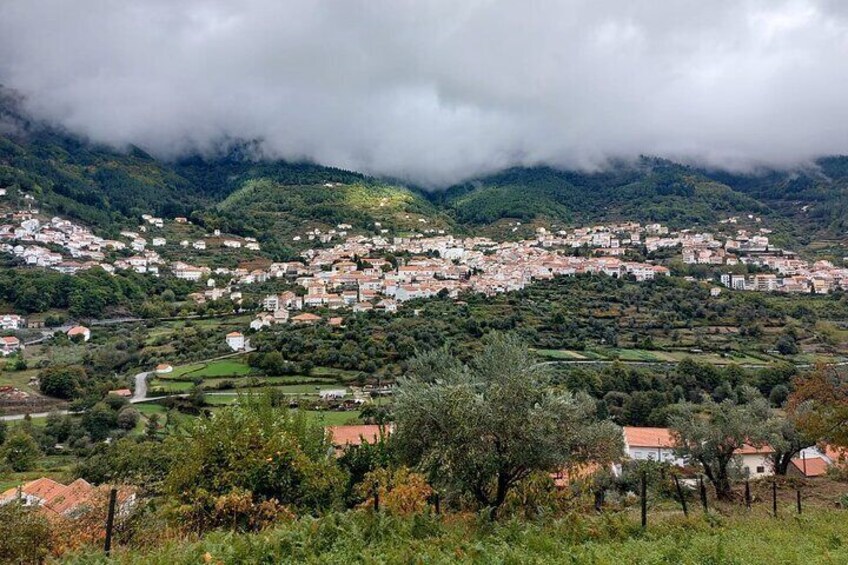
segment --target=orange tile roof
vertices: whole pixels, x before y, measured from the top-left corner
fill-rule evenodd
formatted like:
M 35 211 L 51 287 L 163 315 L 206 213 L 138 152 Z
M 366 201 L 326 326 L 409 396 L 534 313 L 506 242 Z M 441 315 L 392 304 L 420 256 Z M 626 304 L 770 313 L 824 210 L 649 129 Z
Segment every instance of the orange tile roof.
M 14 487 L 4 492 L 0 498 L 5 499 L 9 497 L 17 496 L 18 490 L 23 494 L 33 496 L 43 500 L 48 500 L 65 489 L 65 486 L 49 478 L 43 477 L 25 484 L 20 487 Z
M 808 457 L 806 458 L 793 458 L 792 463 L 805 477 L 812 477 L 823 476 L 827 473 L 828 463 L 821 457 Z
M 314 314 L 308 313 L 304 313 L 293 317 L 292 320 L 297 321 L 312 321 L 321 320 L 320 316 Z
M 751 445 L 745 444 L 743 447 L 735 451 L 736 454 L 741 455 L 769 454 L 774 453 L 774 449 L 767 445 L 756 447 Z
M 67 331 L 67 335 L 72 336 L 77 335 L 81 335 L 86 333 L 89 331 L 87 327 L 81 326 L 76 326 Z
M 66 487 L 64 487 L 62 492 L 58 493 L 45 503 L 45 507 L 59 514 L 66 514 L 77 510 L 91 498 L 96 489 L 90 484 L 82 479 L 78 479 Z
M 669 428 L 647 427 L 633 427 L 625 426 L 623 429 L 627 445 L 631 447 L 650 447 L 675 448 L 675 444 Z
M 379 439 L 381 435 L 381 427 L 384 434 L 388 435 L 391 431 L 390 427 L 377 425 L 343 425 L 341 426 L 330 426 L 326 428 L 330 435 L 332 443 L 336 446 L 359 445 L 363 443 L 376 443 Z

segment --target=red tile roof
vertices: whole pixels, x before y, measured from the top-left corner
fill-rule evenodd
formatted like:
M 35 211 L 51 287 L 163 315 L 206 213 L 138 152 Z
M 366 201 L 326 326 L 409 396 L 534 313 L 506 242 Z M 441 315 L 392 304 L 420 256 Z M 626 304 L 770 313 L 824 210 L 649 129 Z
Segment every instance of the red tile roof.
M 792 461 L 793 466 L 806 477 L 814 477 L 826 475 L 828 464 L 822 457 L 808 457 L 806 458 L 793 458 Z
M 92 496 L 96 489 L 83 479 L 77 479 L 46 502 L 44 506 L 58 514 L 67 514 L 75 511 L 82 507 Z
M 377 425 L 343 425 L 341 426 L 330 426 L 326 428 L 330 435 L 333 445 L 340 447 L 351 445 L 361 445 L 363 442 L 368 443 L 376 443 L 379 439 L 381 435 L 381 427 L 385 436 L 391 432 L 390 427 Z
M 774 449 L 767 445 L 757 447 L 750 445 L 746 444 L 742 447 L 734 452 L 738 455 L 748 455 L 765 454 L 769 454 L 774 453 Z
M 669 428 L 645 427 L 630 427 L 626 426 L 623 428 L 626 442 L 629 447 L 649 447 L 674 448 L 675 444 Z
M 623 429 L 626 442 L 629 447 L 642 447 L 663 448 L 672 449 L 676 446 L 671 432 L 669 428 L 648 427 L 633 427 L 625 426 Z M 770 454 L 775 451 L 769 446 L 765 445 L 760 447 L 756 447 L 746 444 L 735 452 L 738 455 Z

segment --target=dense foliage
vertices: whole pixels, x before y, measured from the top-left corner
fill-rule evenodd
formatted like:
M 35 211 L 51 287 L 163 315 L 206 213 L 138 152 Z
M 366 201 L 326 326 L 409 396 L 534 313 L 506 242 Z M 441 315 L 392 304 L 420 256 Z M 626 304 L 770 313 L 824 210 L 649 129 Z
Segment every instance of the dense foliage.
M 483 350 L 464 366 L 443 350 L 420 355 L 412 362 L 408 375 L 401 379 L 396 392 L 394 413 L 399 447 L 405 458 L 426 473 L 432 483 L 441 486 L 455 496 L 468 496 L 495 514 L 505 502 L 509 491 L 536 471 L 549 472 L 592 462 L 602 465 L 621 459 L 623 451 L 620 428 L 608 422 L 597 422 L 594 403 L 592 399 L 550 389 L 549 369 L 536 363 L 524 344 L 513 335 L 491 334 L 485 339 Z

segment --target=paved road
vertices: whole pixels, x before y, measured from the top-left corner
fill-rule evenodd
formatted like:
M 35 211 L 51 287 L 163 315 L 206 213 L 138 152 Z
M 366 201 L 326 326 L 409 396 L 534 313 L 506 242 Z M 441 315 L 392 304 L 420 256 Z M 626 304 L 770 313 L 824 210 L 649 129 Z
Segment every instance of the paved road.
M 147 377 L 153 373 L 151 372 L 142 372 L 134 376 L 135 386 L 134 393 L 131 402 L 138 402 L 142 400 L 146 397 L 148 387 L 147 384 Z
M 16 421 L 23 420 L 27 414 L 16 414 L 10 415 L 0 416 L 0 421 Z M 42 418 L 47 416 L 51 412 L 39 412 L 37 413 L 32 413 L 29 415 L 33 418 Z M 67 410 L 53 411 L 61 415 L 71 413 Z

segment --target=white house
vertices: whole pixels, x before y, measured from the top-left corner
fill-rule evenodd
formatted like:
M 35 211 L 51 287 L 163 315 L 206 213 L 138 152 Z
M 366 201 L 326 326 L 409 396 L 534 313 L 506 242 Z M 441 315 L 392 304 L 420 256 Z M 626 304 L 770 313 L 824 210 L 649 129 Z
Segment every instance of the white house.
M 13 314 L 5 314 L 0 317 L 0 329 L 9 330 L 14 330 L 22 328 L 24 325 L 24 320 L 21 316 Z
M 91 336 L 91 332 L 89 328 L 82 326 L 75 326 L 67 331 L 67 336 L 72 339 L 78 336 L 82 336 L 83 343 L 89 341 Z
M 668 428 L 637 427 L 630 427 L 625 426 L 623 430 L 625 445 L 625 452 L 631 460 L 650 460 L 668 463 L 682 467 L 686 461 L 674 454 L 674 440 Z M 770 457 L 773 452 L 772 448 L 768 446 L 756 447 L 746 445 L 736 451 L 736 458 L 745 477 L 756 478 L 773 474 L 773 470 Z
M 11 336 L 0 338 L 0 352 L 3 356 L 7 356 L 12 354 L 16 352 L 22 348 L 20 340 L 17 337 Z
M 623 430 L 625 445 L 625 452 L 630 459 L 637 460 L 650 460 L 678 465 L 683 465 L 685 461 L 674 454 L 674 441 L 668 428 L 640 427 L 633 427 L 625 426 Z
M 226 343 L 232 350 L 237 351 L 245 349 L 245 340 L 244 335 L 239 332 L 232 332 L 226 335 Z
M 747 445 L 735 452 L 739 460 L 743 476 L 751 478 L 757 478 L 765 476 L 769 476 L 773 474 L 773 467 L 770 455 L 775 452 L 770 446 L 755 447 Z

